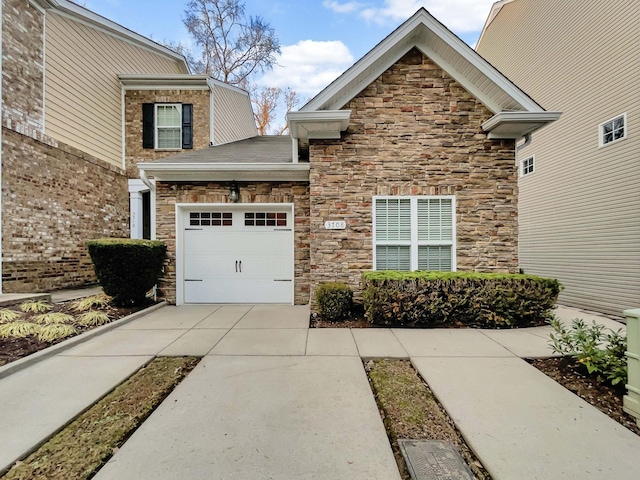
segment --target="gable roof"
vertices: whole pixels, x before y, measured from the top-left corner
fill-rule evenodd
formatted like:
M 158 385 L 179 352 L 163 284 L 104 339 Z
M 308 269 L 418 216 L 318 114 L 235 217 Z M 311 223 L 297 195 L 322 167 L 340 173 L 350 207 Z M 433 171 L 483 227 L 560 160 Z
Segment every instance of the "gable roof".
M 419 10 L 328 86 L 306 104 L 297 112 L 290 112 L 287 116 L 292 136 L 298 139 L 301 147 L 305 148 L 310 138 L 338 138 L 345 124 L 345 111 L 341 109 L 353 98 L 413 48 L 417 48 L 465 88 L 496 115 L 483 124 L 483 130 L 489 133 L 489 138 L 507 138 L 518 139 L 559 118 L 561 112 L 547 112 L 536 102 L 458 37 L 424 9 Z M 327 123 L 326 116 L 332 117 L 332 124 Z
M 130 42 L 155 53 L 168 57 L 181 63 L 186 74 L 189 70 L 184 56 L 152 40 L 122 26 L 77 4 L 67 0 L 30 0 L 31 3 L 46 10 L 50 9 L 58 13 L 72 18 L 77 21 L 84 23 Z
M 418 49 L 433 61 L 476 97 L 493 113 L 504 111 L 543 111 L 542 107 L 538 104 L 458 37 L 424 9 L 420 8 L 417 12 L 383 40 L 327 87 L 302 107 L 299 111 L 309 111 L 339 109 L 395 63 L 414 47 Z

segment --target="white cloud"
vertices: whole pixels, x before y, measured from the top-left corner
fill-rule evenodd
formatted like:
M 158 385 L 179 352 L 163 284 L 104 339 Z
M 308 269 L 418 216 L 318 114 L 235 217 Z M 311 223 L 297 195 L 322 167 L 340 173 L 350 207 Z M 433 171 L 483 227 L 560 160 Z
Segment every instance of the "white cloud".
M 303 97 L 310 97 L 315 95 L 343 72 L 347 68 L 353 64 L 354 58 L 347 46 L 340 41 L 324 41 L 302 40 L 295 44 L 281 47 L 281 52 L 273 69 L 257 80 L 258 85 L 284 88 L 289 87 L 297 92 Z
M 382 4 L 378 2 L 374 3 L 370 1 L 365 4 L 351 1 L 342 4 L 336 1 L 324 1 L 322 5 L 338 13 L 356 13 L 369 23 L 375 23 L 381 25 L 387 25 L 396 24 L 407 19 L 421 7 L 425 8 L 435 17 L 450 29 L 458 33 L 471 32 L 476 32 L 481 30 L 495 0 L 384 0 Z
M 361 3 L 354 1 L 350 1 L 343 3 L 333 0 L 324 0 L 322 4 L 324 7 L 329 9 L 336 13 L 349 13 L 360 9 L 365 5 Z

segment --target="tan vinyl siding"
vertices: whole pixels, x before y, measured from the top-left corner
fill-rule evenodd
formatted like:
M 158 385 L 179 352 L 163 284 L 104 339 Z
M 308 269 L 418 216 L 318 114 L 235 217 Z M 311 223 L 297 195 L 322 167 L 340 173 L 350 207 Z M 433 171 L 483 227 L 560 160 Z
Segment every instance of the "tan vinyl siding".
M 122 106 L 121 87 L 117 74 L 159 74 L 186 73 L 179 61 L 161 55 L 57 13 L 47 13 L 46 19 L 45 88 L 45 130 L 46 134 L 117 166 L 122 166 Z
M 516 0 L 504 6 L 485 32 L 477 51 L 546 108 L 565 112 L 559 121 L 533 135 L 532 144 L 518 152 L 519 161 L 535 154 L 535 172 L 520 179 L 519 217 L 520 221 L 519 255 L 521 267 L 528 273 L 559 278 L 566 288 L 559 299 L 562 303 L 620 316 L 623 309 L 640 306 L 640 173 L 638 166 L 640 145 L 640 10 L 636 2 L 620 1 L 606 2 L 578 0 Z M 599 124 L 627 112 L 627 139 L 599 148 Z
M 255 136 L 257 135 L 257 130 L 250 102 L 247 94 L 236 91 L 233 89 L 214 84 L 213 91 L 213 115 L 214 129 L 213 142 L 217 145 L 231 142 Z

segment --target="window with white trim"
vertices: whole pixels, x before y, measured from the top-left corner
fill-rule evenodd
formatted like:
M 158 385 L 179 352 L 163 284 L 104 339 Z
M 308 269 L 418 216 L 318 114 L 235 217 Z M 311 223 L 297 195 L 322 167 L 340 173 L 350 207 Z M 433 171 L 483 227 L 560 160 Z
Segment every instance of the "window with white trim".
M 374 270 L 402 270 L 406 271 L 423 270 L 455 271 L 455 196 L 421 196 L 417 197 L 374 197 Z
M 156 149 L 181 149 L 182 145 L 182 117 L 181 112 L 182 108 L 182 104 L 155 104 Z
M 626 121 L 626 113 L 625 113 L 600 124 L 599 129 L 599 145 L 603 146 L 625 139 L 627 130 Z
M 524 176 L 530 174 L 534 172 L 534 156 L 533 156 L 526 158 L 521 161 L 521 176 Z

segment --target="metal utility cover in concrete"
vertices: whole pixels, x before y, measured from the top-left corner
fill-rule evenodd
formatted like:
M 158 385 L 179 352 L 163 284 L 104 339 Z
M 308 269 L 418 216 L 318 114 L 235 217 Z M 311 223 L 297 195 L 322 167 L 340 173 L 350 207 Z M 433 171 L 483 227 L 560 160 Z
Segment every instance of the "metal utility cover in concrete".
M 399 439 L 398 443 L 412 479 L 417 480 L 475 480 L 475 478 L 454 446 L 445 442 L 436 440 L 419 440 Z

